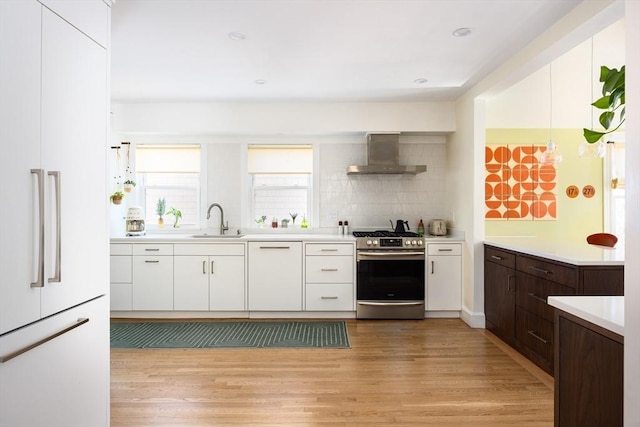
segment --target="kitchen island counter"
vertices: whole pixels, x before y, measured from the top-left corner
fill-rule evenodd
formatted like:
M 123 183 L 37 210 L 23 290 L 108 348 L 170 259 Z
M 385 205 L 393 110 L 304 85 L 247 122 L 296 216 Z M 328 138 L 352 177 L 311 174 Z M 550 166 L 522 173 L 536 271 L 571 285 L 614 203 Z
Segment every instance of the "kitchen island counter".
M 588 244 L 585 239 L 584 243 L 569 242 L 557 240 L 549 240 L 533 237 L 515 237 L 487 236 L 484 241 L 485 244 L 504 249 L 518 252 L 579 266 L 617 266 L 624 265 L 624 247 L 619 244 L 614 248 L 610 248 Z
M 622 336 L 624 336 L 624 296 L 550 296 L 548 299 L 548 304 L 563 311 Z

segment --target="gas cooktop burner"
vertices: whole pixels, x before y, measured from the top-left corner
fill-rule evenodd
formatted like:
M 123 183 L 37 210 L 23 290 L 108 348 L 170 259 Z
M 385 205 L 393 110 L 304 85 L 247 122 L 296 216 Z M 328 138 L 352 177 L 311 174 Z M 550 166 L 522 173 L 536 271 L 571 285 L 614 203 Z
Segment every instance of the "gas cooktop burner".
M 418 233 L 410 232 L 398 232 L 382 230 L 378 230 L 376 231 L 355 231 L 352 233 L 354 237 L 419 237 Z

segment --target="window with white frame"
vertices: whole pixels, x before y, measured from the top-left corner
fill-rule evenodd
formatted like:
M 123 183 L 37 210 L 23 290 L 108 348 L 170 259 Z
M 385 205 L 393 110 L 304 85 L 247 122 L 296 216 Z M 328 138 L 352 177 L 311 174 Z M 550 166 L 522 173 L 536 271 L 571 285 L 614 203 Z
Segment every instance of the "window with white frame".
M 200 221 L 200 145 L 136 145 L 135 152 L 135 165 L 138 187 L 144 207 L 146 224 L 148 228 L 153 228 L 158 223 L 159 211 L 158 200 L 164 200 L 164 208 L 162 214 L 165 223 L 164 228 L 170 228 L 176 217 L 166 214 L 172 207 L 180 211 L 182 215 L 178 225 L 182 228 L 199 227 Z
M 278 222 L 278 227 L 282 227 L 282 220 L 286 220 L 290 227 L 299 227 L 304 217 L 310 218 L 312 205 L 312 192 L 313 150 L 311 145 L 249 145 L 248 150 L 248 171 L 250 175 L 251 195 L 251 216 L 255 223 L 251 225 L 257 227 L 266 226 L 270 227 L 274 220 Z

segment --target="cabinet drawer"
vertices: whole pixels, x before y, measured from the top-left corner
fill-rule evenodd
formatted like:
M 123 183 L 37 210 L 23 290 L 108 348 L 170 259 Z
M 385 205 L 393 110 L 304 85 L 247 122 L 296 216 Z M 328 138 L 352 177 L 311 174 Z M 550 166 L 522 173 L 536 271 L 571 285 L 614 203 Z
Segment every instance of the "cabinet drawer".
M 133 255 L 173 255 L 173 244 L 137 244 L 133 246 Z
M 428 255 L 452 255 L 461 256 L 461 244 L 457 243 L 458 244 L 428 244 Z
M 175 244 L 173 247 L 173 255 L 205 255 L 218 256 L 245 255 L 245 244 Z
M 485 246 L 485 260 L 498 264 L 502 265 L 508 268 L 515 269 L 516 262 L 516 258 L 515 254 L 488 246 Z
M 317 256 L 325 255 L 329 256 L 334 255 L 353 255 L 354 251 L 354 248 L 352 244 L 320 244 L 310 243 L 305 245 L 306 255 L 319 255 Z
M 306 311 L 353 311 L 354 307 L 353 284 L 308 284 L 306 287 Z
M 132 244 L 110 244 L 110 254 L 113 255 L 132 255 L 133 251 Z
M 328 257 L 322 256 L 306 256 L 306 283 L 353 283 L 354 260 L 353 256 L 332 256 Z
M 516 266 L 517 270 L 558 283 L 575 288 L 577 285 L 577 271 L 574 267 L 565 266 L 530 257 L 518 255 L 516 258 Z
M 132 256 L 110 256 L 110 283 L 132 283 Z
M 551 374 L 553 373 L 554 324 L 519 307 L 516 307 L 516 340 L 534 355 L 532 359 L 534 362 Z
M 557 284 L 546 280 L 542 280 L 533 276 L 526 274 L 518 273 L 516 279 L 516 304 L 534 314 L 542 317 L 549 321 L 554 322 L 554 308 L 546 303 L 548 296 L 569 295 L 575 294 L 575 289 Z

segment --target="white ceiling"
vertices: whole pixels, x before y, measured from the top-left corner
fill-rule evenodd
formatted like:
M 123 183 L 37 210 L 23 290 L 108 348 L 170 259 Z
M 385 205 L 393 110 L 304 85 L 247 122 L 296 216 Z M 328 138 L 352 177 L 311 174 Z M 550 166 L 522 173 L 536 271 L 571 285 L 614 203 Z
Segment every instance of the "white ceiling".
M 453 100 L 481 79 L 578 4 L 581 0 L 116 0 L 112 13 L 112 101 L 285 101 L 298 100 L 321 101 L 410 101 Z M 461 26 L 473 30 L 467 37 L 453 37 L 452 32 Z M 246 35 L 243 41 L 232 40 L 228 35 L 234 31 Z M 427 83 L 417 84 L 415 79 L 427 79 Z M 260 79 L 266 80 L 264 84 L 254 83 Z

